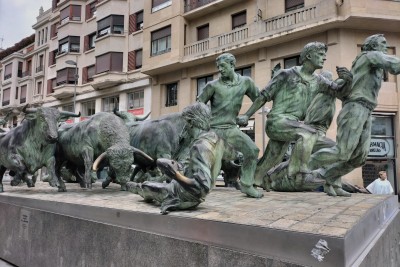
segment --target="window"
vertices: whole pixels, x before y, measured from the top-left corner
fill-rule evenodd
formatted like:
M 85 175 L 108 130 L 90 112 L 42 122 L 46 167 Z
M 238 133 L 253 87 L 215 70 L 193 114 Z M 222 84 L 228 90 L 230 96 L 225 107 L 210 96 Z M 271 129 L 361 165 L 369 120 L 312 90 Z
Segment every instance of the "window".
M 152 12 L 155 12 L 166 7 L 170 6 L 172 3 L 172 1 L 170 0 L 152 0 Z
M 18 62 L 18 66 L 17 77 L 22 78 L 23 66 L 23 62 Z
M 16 87 L 15 94 L 15 99 L 18 99 L 18 95 L 19 89 L 20 88 Z
M 57 86 L 56 81 L 58 79 L 54 78 L 53 79 L 49 79 L 47 82 L 47 95 L 48 95 L 54 92 L 54 88 Z
M 198 41 L 209 38 L 209 24 L 204 25 L 199 27 L 197 27 L 197 39 Z
M 102 101 L 102 111 L 107 112 L 112 112 L 115 106 L 118 110 L 119 96 L 113 96 L 111 97 L 103 98 Z
M 40 82 L 37 82 L 36 93 L 37 94 L 41 94 L 42 90 L 42 81 L 38 81 Z
M 83 72 L 82 76 L 83 80 L 83 83 L 85 83 L 93 81 L 93 77 L 95 74 L 95 65 L 90 65 L 92 66 L 88 66 L 84 68 L 83 67 Z
M 197 96 L 198 96 L 202 93 L 204 88 L 207 83 L 213 80 L 213 76 L 211 75 L 203 77 L 197 79 Z
M 122 15 L 111 15 L 97 22 L 97 36 L 100 37 L 111 33 L 114 34 L 123 34 L 124 32 L 124 16 Z
M 75 68 L 70 68 L 68 67 L 61 70 L 57 71 L 57 75 L 56 80 L 57 78 L 56 85 L 57 86 L 64 84 L 74 84 L 75 82 Z
M 58 23 L 55 23 L 51 25 L 50 34 L 50 38 L 53 38 L 57 36 L 58 34 L 58 27 L 60 24 L 60 22 L 56 22 Z
M 46 27 L 45 30 L 45 35 L 44 42 L 48 43 L 47 42 L 48 32 L 48 27 Z
M 81 6 L 79 5 L 71 5 L 65 8 L 60 11 L 60 24 L 64 24 L 71 20 L 74 21 L 81 21 Z
M 20 104 L 26 103 L 27 87 L 27 85 L 23 85 L 22 87 L 21 85 L 20 100 Z
M 3 95 L 2 106 L 5 106 L 10 104 L 10 98 L 11 88 L 8 88 L 3 90 Z
M 83 116 L 87 117 L 95 114 L 95 100 L 90 101 L 81 103 L 81 108 L 82 116 Z
M 175 106 L 177 105 L 177 101 L 178 85 L 177 83 L 166 84 L 166 107 Z
M 138 91 L 131 93 L 128 94 L 128 109 L 134 109 L 144 107 L 144 90 L 140 90 L 142 91 Z
M 40 44 L 40 41 L 41 33 L 42 32 L 38 31 L 37 42 L 37 46 L 41 45 Z
M 299 55 L 297 56 L 292 57 L 288 58 L 285 58 L 284 61 L 284 69 L 287 69 L 295 66 L 299 66 L 300 64 L 300 57 Z
M 38 66 L 36 68 L 36 72 L 40 72 L 43 71 L 43 65 L 44 57 L 43 55 L 39 55 Z
M 296 9 L 303 8 L 304 6 L 304 0 L 285 0 L 285 12 L 288 12 Z
M 71 52 L 79 52 L 80 50 L 80 37 L 78 36 L 69 36 L 65 38 L 64 38 L 59 41 L 59 46 L 58 53 L 59 55 L 64 53 Z
M 87 20 L 95 16 L 96 14 L 96 5 L 98 1 L 96 0 L 86 5 L 86 12 L 85 19 Z
M 101 72 L 113 71 L 120 72 L 122 71 L 123 59 L 123 53 L 121 52 L 111 52 L 96 57 L 96 74 L 103 73 Z
M 153 32 L 151 34 L 151 55 L 153 56 L 165 53 L 170 51 L 171 49 L 171 26 L 167 26 L 167 27 L 161 29 Z
M 88 35 L 87 34 L 84 38 L 84 51 L 87 51 L 95 48 L 96 32 L 93 33 Z
M 251 67 L 246 67 L 244 68 L 240 68 L 235 70 L 235 72 L 241 75 L 242 76 L 252 77 L 251 76 Z
M 394 130 L 395 129 L 394 124 L 395 116 L 390 114 L 380 113 L 378 114 L 373 114 L 372 116 L 371 139 L 369 148 L 369 152 L 366 163 L 362 168 L 362 175 L 365 187 L 367 186 L 378 177 L 378 172 L 383 170 L 387 172 L 388 179 L 397 193 L 397 181 L 395 176 L 396 172 L 396 163 L 395 161 L 396 155 L 395 151 L 397 146 L 395 141 Z
M 138 49 L 140 50 L 130 51 L 128 54 L 128 71 L 129 71 L 141 68 L 142 66 L 142 49 Z
M 143 10 L 136 13 L 130 15 L 129 18 L 129 34 L 140 30 L 143 29 Z
M 4 70 L 4 80 L 10 79 L 12 76 L 12 63 L 9 63 L 11 64 L 5 65 Z
M 54 50 L 49 52 L 49 66 L 56 64 L 56 57 L 58 53 L 58 49 Z
M 239 13 L 232 15 L 232 30 L 239 28 L 245 25 L 246 25 L 246 10 Z
M 240 127 L 240 130 L 244 133 L 249 136 L 251 140 L 255 141 L 255 129 L 254 124 L 255 126 L 255 120 L 253 119 L 249 119 L 248 121 L 248 125 L 244 127 Z
M 62 106 L 62 111 L 70 112 L 74 112 L 74 108 L 72 104 L 68 104 L 70 105 L 66 105 Z
M 136 13 L 136 31 L 139 30 L 143 29 L 143 10 Z

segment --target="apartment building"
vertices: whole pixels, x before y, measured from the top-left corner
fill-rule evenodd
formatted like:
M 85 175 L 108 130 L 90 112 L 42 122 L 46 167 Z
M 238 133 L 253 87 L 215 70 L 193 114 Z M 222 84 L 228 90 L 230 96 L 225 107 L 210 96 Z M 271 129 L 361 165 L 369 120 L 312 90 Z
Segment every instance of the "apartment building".
M 325 42 L 328 46 L 327 60 L 324 69 L 335 73 L 335 66 L 344 66 L 350 69 L 352 61 L 360 51 L 361 44 L 367 36 L 377 33 L 384 33 L 390 46 L 389 53 L 399 56 L 400 42 L 400 2 L 376 0 L 163 0 L 113 0 L 91 1 L 75 0 L 67 1 L 54 0 L 52 9 L 41 13 L 33 27 L 36 32 L 31 66 L 40 66 L 40 56 L 43 55 L 43 74 L 29 78 L 26 101 L 36 105 L 53 106 L 65 110 L 82 111 L 83 118 L 100 111 L 111 111 L 116 105 L 121 110 L 128 110 L 135 114 L 145 114 L 151 110 L 153 118 L 181 110 L 194 101 L 207 82 L 218 77 L 214 59 L 223 52 L 230 52 L 236 56 L 238 73 L 252 77 L 259 89 L 264 87 L 270 79 L 272 68 L 279 63 L 285 68 L 299 64 L 299 53 L 306 43 L 313 41 Z M 373 114 L 373 122 L 371 148 L 367 164 L 346 176 L 346 180 L 359 185 L 367 184 L 376 177 L 378 170 L 387 169 L 389 178 L 396 191 L 400 186 L 397 180 L 400 176 L 399 141 L 400 125 L 399 121 L 400 101 L 398 77 L 386 73 L 379 97 L 379 104 Z M 264 109 L 254 115 L 247 127 L 242 128 L 256 143 L 262 153 L 268 141 L 264 131 L 266 113 Z M 21 88 L 19 77 L 13 85 L 4 79 L 7 64 L 18 55 L 14 54 L 2 60 L 2 112 L 15 105 L 16 101 L 3 105 L 9 87 L 11 99 L 17 86 Z M 327 135 L 334 139 L 336 135 L 336 125 L 334 121 Z M 252 102 L 245 98 L 242 111 L 246 111 Z M 337 111 L 341 110 L 341 103 L 337 100 Z M 18 63 L 12 67 L 14 71 L 18 70 Z M 26 66 L 26 55 L 22 66 Z M 272 106 L 269 102 L 266 109 Z

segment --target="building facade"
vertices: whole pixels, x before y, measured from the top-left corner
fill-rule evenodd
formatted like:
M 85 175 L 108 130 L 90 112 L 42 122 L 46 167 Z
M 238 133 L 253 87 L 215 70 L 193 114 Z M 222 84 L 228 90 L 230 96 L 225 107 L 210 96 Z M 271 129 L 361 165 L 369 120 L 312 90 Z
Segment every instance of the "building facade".
M 361 45 L 367 36 L 383 32 L 390 46 L 388 53 L 399 57 L 400 41 L 400 2 L 375 0 L 221 0 L 113 0 L 91 1 L 75 0 L 67 1 L 54 0 L 52 9 L 40 13 L 33 27 L 36 31 L 33 49 L 28 53 L 26 47 L 21 57 L 17 52 L 1 60 L 2 68 L 1 82 L 2 100 L 1 112 L 21 107 L 22 87 L 26 85 L 26 101 L 35 105 L 53 106 L 65 110 L 81 111 L 83 118 L 100 111 L 110 111 L 115 107 L 137 114 L 145 114 L 151 110 L 153 118 L 179 111 L 196 100 L 197 96 L 207 82 L 218 77 L 214 59 L 223 52 L 229 52 L 235 55 L 237 60 L 237 72 L 251 77 L 260 89 L 268 83 L 273 67 L 279 63 L 285 68 L 299 64 L 299 53 L 306 43 L 313 41 L 325 42 L 329 47 L 324 69 L 335 73 L 335 66 L 351 67 L 352 62 L 360 51 Z M 353 184 L 365 185 L 375 178 L 380 170 L 387 169 L 389 179 L 397 192 L 400 186 L 397 180 L 400 176 L 399 141 L 400 125 L 399 121 L 400 101 L 398 77 L 387 74 L 380 90 L 378 107 L 374 110 L 371 148 L 367 164 L 344 177 Z M 263 109 L 254 116 L 247 127 L 241 129 L 254 139 L 262 154 L 268 140 L 264 130 L 266 113 Z M 22 71 L 28 70 L 30 54 L 32 70 L 40 70 L 27 78 L 8 78 L 9 71 L 18 73 L 22 61 Z M 334 121 L 327 135 L 335 140 L 336 126 Z M 251 101 L 245 98 L 242 113 L 250 107 Z M 337 100 L 337 113 L 341 108 L 341 103 Z M 16 88 L 19 88 L 19 103 L 16 94 Z M 272 107 L 269 102 L 265 108 Z

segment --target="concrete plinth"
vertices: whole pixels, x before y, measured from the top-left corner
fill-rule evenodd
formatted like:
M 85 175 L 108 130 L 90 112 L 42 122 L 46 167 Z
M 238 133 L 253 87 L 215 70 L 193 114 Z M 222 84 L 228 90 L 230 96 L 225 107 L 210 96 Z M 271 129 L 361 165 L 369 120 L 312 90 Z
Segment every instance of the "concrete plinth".
M 196 210 L 173 212 L 167 215 L 160 215 L 158 207 L 144 202 L 140 196 L 119 191 L 119 186 L 113 185 L 108 189 L 102 190 L 100 183 L 96 183 L 91 191 L 81 189 L 75 184 L 67 184 L 68 192 L 62 193 L 44 183 L 38 183 L 35 188 L 5 186 L 5 192 L 0 194 L 0 258 L 21 267 L 52 266 L 214 266 L 398 266 L 400 259 L 400 219 L 397 196 L 383 196 L 355 194 L 350 198 L 329 197 L 322 193 L 287 193 L 269 192 L 260 200 L 247 198 L 237 190 L 216 188 Z

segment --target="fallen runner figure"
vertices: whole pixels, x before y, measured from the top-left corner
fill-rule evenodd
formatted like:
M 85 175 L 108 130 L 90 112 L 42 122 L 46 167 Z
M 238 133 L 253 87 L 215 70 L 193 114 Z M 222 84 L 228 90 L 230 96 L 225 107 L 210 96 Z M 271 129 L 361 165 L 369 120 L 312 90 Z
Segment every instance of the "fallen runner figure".
M 236 151 L 228 145 L 214 132 L 210 131 L 202 134 L 194 142 L 190 150 L 189 160 L 183 175 L 180 171 L 181 167 L 176 161 L 168 159 L 157 159 L 157 165 L 163 173 L 173 179 L 170 183 L 163 183 L 147 181 L 141 184 L 140 183 L 128 182 L 127 187 L 130 192 L 138 194 L 149 202 L 155 201 L 161 204 L 161 214 L 167 214 L 169 210 L 182 210 L 197 207 L 206 197 L 214 186 L 216 179 L 220 172 L 223 159 L 231 162 L 231 167 L 239 171 L 243 161 L 243 157 L 242 153 Z

